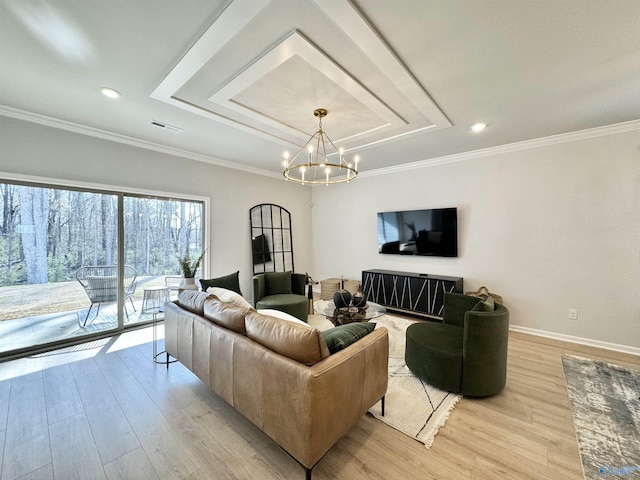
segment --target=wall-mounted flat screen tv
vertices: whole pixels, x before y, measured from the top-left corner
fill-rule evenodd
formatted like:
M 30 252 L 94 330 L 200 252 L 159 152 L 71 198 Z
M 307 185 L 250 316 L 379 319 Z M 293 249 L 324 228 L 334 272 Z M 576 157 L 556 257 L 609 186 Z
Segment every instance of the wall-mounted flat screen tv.
M 442 208 L 438 209 L 414 210 L 390 212 L 379 212 L 377 216 L 379 253 L 386 254 L 415 255 L 450 257 L 458 257 L 457 224 L 457 208 Z

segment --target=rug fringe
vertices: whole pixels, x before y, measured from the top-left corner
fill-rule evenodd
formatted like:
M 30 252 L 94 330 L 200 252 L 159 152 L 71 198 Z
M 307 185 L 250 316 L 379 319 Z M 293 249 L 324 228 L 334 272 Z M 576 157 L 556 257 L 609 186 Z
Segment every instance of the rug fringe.
M 435 438 L 439 431 L 445 424 L 454 408 L 461 399 L 462 397 L 461 395 L 457 395 L 456 398 L 445 415 L 443 415 L 439 424 L 435 425 L 434 433 L 429 442 L 423 442 L 426 448 L 430 448 L 433 444 Z

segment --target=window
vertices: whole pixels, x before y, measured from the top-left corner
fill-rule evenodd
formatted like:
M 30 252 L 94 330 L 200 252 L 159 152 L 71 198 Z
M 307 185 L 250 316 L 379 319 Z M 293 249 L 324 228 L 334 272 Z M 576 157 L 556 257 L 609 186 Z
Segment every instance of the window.
M 47 345 L 57 345 L 91 335 L 122 330 L 128 326 L 152 320 L 153 309 L 142 308 L 165 286 L 165 275 L 180 275 L 178 256 L 202 251 L 204 232 L 204 202 L 133 194 L 11 182 L 0 182 L 0 352 L 0 356 L 24 352 Z

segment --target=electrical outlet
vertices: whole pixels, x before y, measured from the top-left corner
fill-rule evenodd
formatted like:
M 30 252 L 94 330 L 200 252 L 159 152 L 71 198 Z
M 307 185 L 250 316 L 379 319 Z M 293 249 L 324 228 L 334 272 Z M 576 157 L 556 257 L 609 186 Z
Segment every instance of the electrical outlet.
M 578 310 L 576 309 L 569 309 L 568 312 L 568 318 L 572 320 L 577 320 L 578 316 Z

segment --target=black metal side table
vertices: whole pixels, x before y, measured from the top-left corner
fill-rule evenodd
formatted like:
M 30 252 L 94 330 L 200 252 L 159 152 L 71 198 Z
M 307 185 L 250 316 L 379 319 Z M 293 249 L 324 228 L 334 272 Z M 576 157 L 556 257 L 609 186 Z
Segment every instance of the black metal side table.
M 314 310 L 313 289 L 313 285 L 316 285 L 321 282 L 319 282 L 314 280 L 310 277 L 308 277 L 307 280 L 306 284 L 308 287 L 308 292 L 309 308 L 308 313 L 311 314 L 315 314 Z
M 164 312 L 164 307 L 163 305 L 153 310 L 153 320 L 152 324 L 153 336 L 153 361 L 158 364 L 165 364 L 168 370 L 169 364 L 177 362 L 177 359 L 173 358 L 170 359 L 170 354 L 165 350 L 158 352 L 158 340 L 157 333 L 158 315 Z M 158 359 L 158 357 L 163 354 L 166 354 L 166 359 L 164 360 Z

